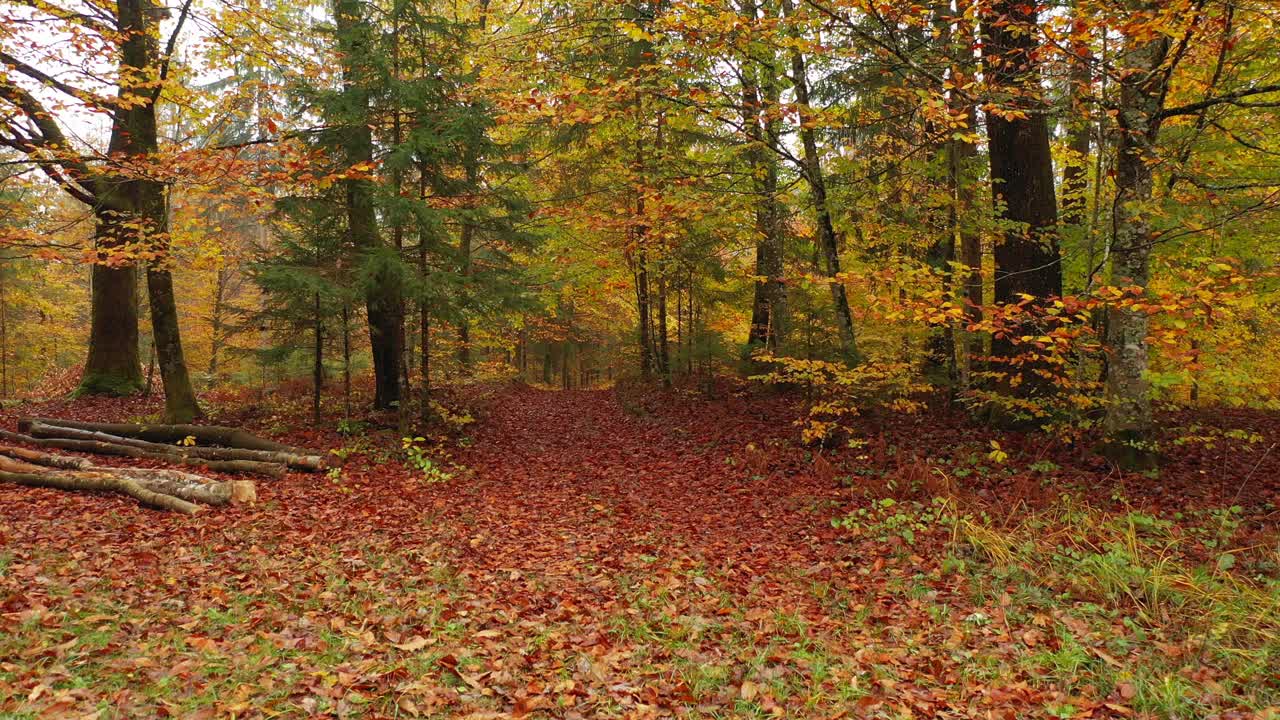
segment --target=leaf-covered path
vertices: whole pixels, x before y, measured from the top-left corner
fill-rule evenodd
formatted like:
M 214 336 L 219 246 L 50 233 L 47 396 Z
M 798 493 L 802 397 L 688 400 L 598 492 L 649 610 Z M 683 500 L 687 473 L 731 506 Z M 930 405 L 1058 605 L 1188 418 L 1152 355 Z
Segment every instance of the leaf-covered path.
M 298 474 L 260 488 L 260 503 L 183 518 L 140 509 L 119 498 L 0 486 L 0 717 L 410 717 L 1012 717 L 1060 715 L 1065 706 L 1098 718 L 1125 710 L 1122 688 L 1083 694 L 1027 658 L 1078 649 L 1087 664 L 1120 652 L 1108 645 L 1117 628 L 1088 626 L 1029 597 L 974 584 L 966 573 L 943 570 L 945 533 L 924 533 L 911 545 L 838 533 L 829 522 L 857 501 L 789 442 L 786 404 L 729 397 L 711 403 L 674 394 L 630 400 L 612 391 L 546 392 L 515 386 L 490 398 L 460 462 L 472 470 L 446 483 L 427 483 L 376 442 L 295 434 L 290 441 L 352 446 L 341 481 Z M 92 414 L 102 409 L 82 403 L 48 408 L 49 414 Z
M 780 477 L 781 464 L 753 469 L 744 447 L 777 433 L 764 422 L 703 416 L 685 423 L 624 410 L 610 391 L 555 393 L 527 391 L 509 397 L 476 439 L 476 451 L 465 463 L 477 469 L 476 481 L 462 486 L 454 511 L 474 520 L 476 535 L 463 553 L 469 566 L 514 567 L 554 575 L 571 584 L 593 566 L 607 573 L 638 569 L 635 559 L 642 556 L 749 576 L 813 563 L 831 554 L 815 547 L 815 504 L 835 491 L 816 488 L 806 474 Z

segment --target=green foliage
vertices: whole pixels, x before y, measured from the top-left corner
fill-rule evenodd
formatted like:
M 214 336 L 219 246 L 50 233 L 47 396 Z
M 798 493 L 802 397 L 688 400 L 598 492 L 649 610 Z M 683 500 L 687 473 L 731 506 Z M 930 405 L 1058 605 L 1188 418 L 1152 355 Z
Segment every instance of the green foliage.
M 429 483 L 443 483 L 453 479 L 454 475 L 441 467 L 431 456 L 429 449 L 424 444 L 427 438 L 419 437 L 403 437 L 401 445 L 407 466 L 420 472 L 425 480 Z
M 917 535 L 947 527 L 954 522 L 955 507 L 947 498 L 935 497 L 927 503 L 913 501 L 901 502 L 889 497 L 884 497 L 841 517 L 832 518 L 831 526 L 849 531 L 853 536 L 867 536 L 883 541 L 896 536 L 910 546 L 917 543 Z
M 929 388 L 920 378 L 911 364 L 898 362 L 866 362 L 853 367 L 828 361 L 762 355 L 756 357 L 757 362 L 773 365 L 774 370 L 750 378 L 765 384 L 802 388 L 808 397 L 819 398 L 810 402 L 807 419 L 801 420 L 803 441 L 807 443 L 823 443 L 848 430 L 850 421 L 867 410 L 881 408 L 899 412 L 915 413 L 924 408 L 924 404 L 917 398 Z

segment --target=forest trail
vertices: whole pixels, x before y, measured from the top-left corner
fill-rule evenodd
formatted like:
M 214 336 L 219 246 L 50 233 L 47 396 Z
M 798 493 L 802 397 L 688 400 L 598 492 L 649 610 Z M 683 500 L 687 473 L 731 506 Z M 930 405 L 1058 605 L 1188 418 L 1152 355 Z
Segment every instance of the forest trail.
M 481 564 L 516 563 L 519 567 L 554 571 L 565 563 L 630 564 L 638 557 L 661 555 L 724 570 L 742 566 L 777 569 L 815 563 L 824 552 L 814 547 L 816 529 L 827 524 L 813 512 L 829 492 L 812 487 L 804 476 L 754 475 L 741 456 L 754 435 L 733 436 L 738 424 L 725 425 L 710 417 L 672 420 L 625 408 L 612 390 L 543 391 L 524 389 L 504 396 L 474 440 L 475 451 L 464 462 L 477 471 L 475 482 L 461 484 L 458 503 L 483 537 L 471 558 Z

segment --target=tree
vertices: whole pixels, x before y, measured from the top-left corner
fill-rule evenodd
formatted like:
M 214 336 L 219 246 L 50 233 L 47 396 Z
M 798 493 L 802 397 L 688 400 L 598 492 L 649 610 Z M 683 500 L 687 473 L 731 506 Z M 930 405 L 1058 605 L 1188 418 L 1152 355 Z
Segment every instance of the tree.
M 748 341 L 749 348 L 761 348 L 770 353 L 777 353 L 785 340 L 787 288 L 784 282 L 783 213 L 778 197 L 779 168 L 775 145 L 779 139 L 777 110 L 780 92 L 776 57 L 771 46 L 749 46 L 744 50 L 737 69 L 740 81 L 742 124 L 745 136 L 744 154 L 755 197 L 756 276 Z M 762 19 L 769 20 L 776 7 L 767 1 L 741 0 L 740 12 L 750 28 Z
M 835 230 L 822 163 L 816 138 L 816 124 L 811 103 L 807 64 L 798 42 L 790 48 L 791 79 L 799 117 L 799 133 L 802 145 L 801 173 L 807 182 L 817 228 L 819 251 L 822 258 L 822 270 L 829 279 L 828 284 L 837 323 L 842 353 L 849 362 L 857 362 L 859 356 L 852 313 L 843 281 L 839 280 L 841 270 L 839 240 Z M 783 0 L 783 10 L 793 22 L 796 18 L 794 3 L 790 0 Z
M 335 118 L 341 127 L 339 144 L 345 155 L 347 177 L 342 180 L 346 195 L 347 230 L 353 247 L 363 254 L 363 281 L 375 380 L 375 408 L 390 409 L 400 404 L 403 354 L 403 307 L 400 259 L 396 250 L 387 248 L 380 235 L 374 197 L 374 182 L 366 176 L 375 168 L 371 108 L 372 86 L 375 80 L 373 31 L 362 0 L 338 0 L 335 5 L 335 35 L 342 81 Z
M 1006 228 L 1002 240 L 995 246 L 994 302 L 1015 303 L 1028 296 L 1039 304 L 1062 293 L 1062 270 L 1057 227 L 1057 208 L 1048 123 L 1041 98 L 1039 65 L 1036 59 L 1038 30 L 1035 6 L 1014 0 L 995 0 L 983 19 L 984 50 L 983 63 L 994 96 L 986 111 L 992 191 Z M 1023 370 L 1009 380 L 1021 386 L 1023 392 L 1045 391 L 1048 387 L 1034 372 Z M 1020 351 L 1007 339 L 996 339 L 992 353 L 1009 361 Z
M 0 143 L 26 154 L 48 177 L 94 212 L 97 256 L 93 269 L 92 316 L 88 354 L 81 386 L 82 392 L 123 394 L 136 391 L 143 385 L 138 352 L 135 262 L 146 258 L 146 278 L 156 348 L 165 390 L 167 418 L 183 422 L 201 414 L 185 363 L 168 256 L 167 191 L 154 160 L 158 149 L 157 110 L 169 75 L 176 42 L 192 7 L 190 1 L 183 5 L 164 49 L 160 49 L 158 20 L 166 14 L 150 0 L 119 0 L 110 16 L 93 6 L 82 13 L 50 11 L 51 19 L 86 48 L 80 64 L 93 64 L 88 47 L 109 52 L 115 56 L 114 97 L 100 93 L 90 84 L 76 87 L 4 50 L 0 59 L 9 71 L 0 80 L 0 98 L 11 108 L 0 133 Z M 87 159 L 70 143 L 53 110 L 37 94 L 20 83 L 18 78 L 65 102 L 108 114 L 112 123 L 106 157 Z

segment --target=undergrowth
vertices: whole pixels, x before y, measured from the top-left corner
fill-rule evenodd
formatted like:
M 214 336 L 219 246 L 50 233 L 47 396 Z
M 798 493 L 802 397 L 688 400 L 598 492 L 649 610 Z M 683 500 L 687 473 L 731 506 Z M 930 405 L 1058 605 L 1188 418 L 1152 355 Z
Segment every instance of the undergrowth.
M 1032 677 L 1082 698 L 1076 706 L 1058 708 L 1064 717 L 1074 717 L 1093 701 L 1121 714 L 1176 718 L 1211 717 L 1233 709 L 1268 718 L 1280 717 L 1280 548 L 1276 543 L 1241 545 L 1239 507 L 1160 516 L 1137 511 L 1117 512 L 1097 509 L 1068 494 L 1047 510 L 1018 512 L 1011 522 L 996 521 L 972 504 L 956 497 L 939 495 L 926 501 L 880 498 L 832 522 L 855 538 L 899 546 L 904 553 L 921 554 L 930 542 L 943 549 L 942 571 L 963 584 L 975 605 L 995 605 L 1002 619 L 1002 629 L 1021 647 L 1022 665 Z M 974 613 L 967 618 L 989 622 L 987 614 Z

